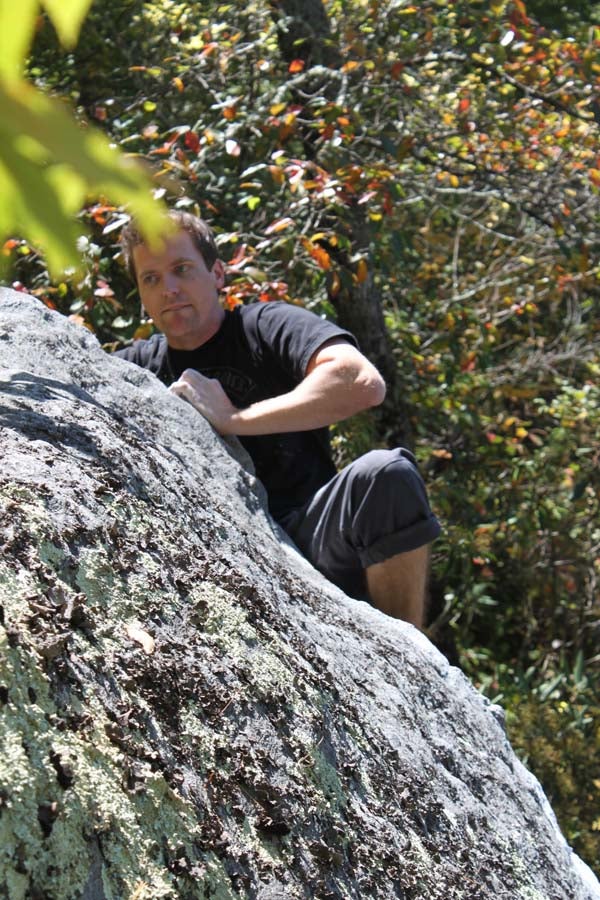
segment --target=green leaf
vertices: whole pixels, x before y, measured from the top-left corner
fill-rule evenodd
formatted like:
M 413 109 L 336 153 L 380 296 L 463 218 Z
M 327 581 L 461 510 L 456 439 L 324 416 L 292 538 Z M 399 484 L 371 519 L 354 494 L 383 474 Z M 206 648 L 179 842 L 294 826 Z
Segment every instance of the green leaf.
M 0 0 L 0 77 L 10 80 L 17 78 L 22 74 L 23 63 L 29 49 L 34 32 L 38 4 L 38 0 L 21 0 L 17 2 L 13 0 Z
M 76 263 L 79 257 L 75 249 L 75 240 L 81 230 L 74 217 L 88 195 L 107 197 L 114 202 L 128 206 L 139 221 L 146 238 L 155 243 L 166 227 L 162 207 L 151 197 L 149 180 L 142 170 L 112 147 L 104 135 L 91 127 L 80 128 L 64 105 L 42 94 L 23 81 L 0 86 L 0 230 L 2 235 L 21 234 L 40 247 L 47 256 L 50 269 L 55 275 Z
M 91 0 L 46 0 L 42 0 L 43 5 L 52 21 L 62 43 L 66 46 L 71 47 L 75 45 L 83 21 L 91 4 Z

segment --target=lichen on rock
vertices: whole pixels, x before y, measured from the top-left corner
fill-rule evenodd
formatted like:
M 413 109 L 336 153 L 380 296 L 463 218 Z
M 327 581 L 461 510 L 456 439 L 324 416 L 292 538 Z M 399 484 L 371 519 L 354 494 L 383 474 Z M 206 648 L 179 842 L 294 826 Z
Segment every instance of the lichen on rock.
M 268 518 L 262 492 L 240 448 L 222 441 L 193 409 L 171 395 L 151 375 L 103 353 L 93 336 L 21 294 L 3 290 L 0 296 L 0 451 L 3 463 L 0 485 L 0 709 L 0 894 L 12 900 L 142 900 L 146 898 L 403 898 L 407 900 L 592 900 L 600 897 L 598 882 L 566 846 L 539 785 L 515 758 L 494 709 L 413 629 L 343 595 L 311 569 Z

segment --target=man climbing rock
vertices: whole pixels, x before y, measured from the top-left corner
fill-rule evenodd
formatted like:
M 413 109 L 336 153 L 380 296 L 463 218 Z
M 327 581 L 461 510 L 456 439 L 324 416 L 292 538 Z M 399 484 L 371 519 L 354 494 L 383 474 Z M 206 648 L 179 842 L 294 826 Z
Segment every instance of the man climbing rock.
M 119 356 L 154 372 L 175 394 L 188 400 L 222 435 L 237 435 L 254 462 L 257 474 L 267 490 L 270 511 L 307 558 L 332 581 L 353 597 L 367 598 L 382 612 L 423 627 L 430 545 L 440 532 L 412 453 L 403 449 L 370 451 L 337 474 L 330 455 L 327 426 L 382 402 L 386 385 L 373 365 L 360 353 L 353 335 L 305 310 L 283 302 L 255 303 L 225 312 L 218 297 L 226 278 L 210 226 L 186 212 L 171 212 L 176 230 L 159 251 L 147 246 L 132 222 L 121 236 L 125 259 L 138 287 L 143 306 L 161 333 L 117 352 Z

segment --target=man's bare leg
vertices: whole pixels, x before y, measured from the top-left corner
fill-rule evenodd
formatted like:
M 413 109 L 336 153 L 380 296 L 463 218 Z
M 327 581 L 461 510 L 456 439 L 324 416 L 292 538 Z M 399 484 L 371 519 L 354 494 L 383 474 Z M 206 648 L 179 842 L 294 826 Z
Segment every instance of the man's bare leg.
M 369 596 L 374 606 L 381 611 L 393 617 L 402 619 L 422 629 L 424 624 L 430 552 L 428 544 L 414 550 L 396 555 L 383 562 L 368 567 L 365 571 Z

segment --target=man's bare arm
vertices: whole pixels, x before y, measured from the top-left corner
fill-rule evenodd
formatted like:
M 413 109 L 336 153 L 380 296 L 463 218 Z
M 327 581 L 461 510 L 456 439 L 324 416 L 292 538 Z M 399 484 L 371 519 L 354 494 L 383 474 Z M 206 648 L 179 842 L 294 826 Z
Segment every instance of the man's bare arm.
M 308 430 L 330 425 L 363 410 L 381 404 L 385 395 L 385 383 L 375 368 L 355 347 L 342 339 L 335 338 L 322 345 L 310 359 L 305 377 L 292 391 L 254 404 L 245 409 L 239 409 L 233 406 L 217 380 L 208 378 L 189 368 L 169 389 L 174 393 L 185 398 L 223 435 L 256 435 Z

